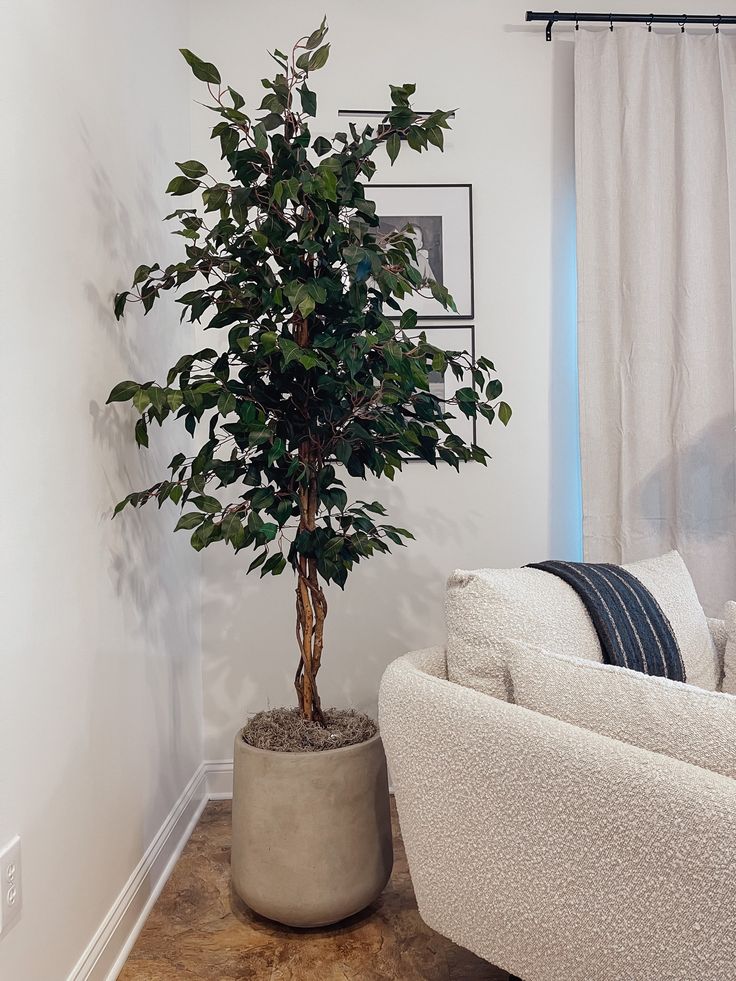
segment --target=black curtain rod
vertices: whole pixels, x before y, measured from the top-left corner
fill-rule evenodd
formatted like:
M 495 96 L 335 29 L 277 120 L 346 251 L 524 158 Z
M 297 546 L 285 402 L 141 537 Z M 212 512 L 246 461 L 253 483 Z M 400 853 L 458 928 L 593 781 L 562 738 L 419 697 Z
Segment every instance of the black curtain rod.
M 721 25 L 736 25 L 736 16 L 672 14 L 668 15 L 648 13 L 576 13 L 554 11 L 550 12 L 526 11 L 526 21 L 546 21 L 546 40 L 551 41 L 553 24 L 557 22 L 579 23 L 609 23 L 612 31 L 614 23 L 644 23 L 651 27 L 652 24 L 677 24 L 683 31 L 687 24 L 711 25 L 718 31 Z

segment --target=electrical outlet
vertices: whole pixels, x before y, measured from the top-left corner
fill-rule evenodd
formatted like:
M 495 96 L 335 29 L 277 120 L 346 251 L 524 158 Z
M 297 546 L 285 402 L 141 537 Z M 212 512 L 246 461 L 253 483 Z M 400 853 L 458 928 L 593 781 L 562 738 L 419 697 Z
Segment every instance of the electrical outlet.
M 0 936 L 4 935 L 20 917 L 22 904 L 21 863 L 20 837 L 16 836 L 0 852 Z

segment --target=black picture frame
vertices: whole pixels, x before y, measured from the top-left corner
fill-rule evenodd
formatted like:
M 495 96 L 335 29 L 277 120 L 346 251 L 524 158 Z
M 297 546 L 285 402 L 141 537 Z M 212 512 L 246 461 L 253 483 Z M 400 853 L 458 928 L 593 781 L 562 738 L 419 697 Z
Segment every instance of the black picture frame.
M 399 183 L 395 184 L 383 183 L 371 183 L 366 186 L 366 197 L 372 200 L 371 191 L 379 189 L 401 190 L 434 189 L 465 189 L 467 193 L 467 218 L 468 240 L 467 250 L 468 262 L 468 306 L 459 307 L 459 313 L 418 312 L 418 320 L 423 322 L 436 321 L 444 323 L 454 321 L 473 321 L 475 317 L 474 245 L 473 216 L 473 196 L 471 183 Z M 400 320 L 401 313 L 391 312 L 386 315 L 393 320 Z M 417 304 L 410 297 L 406 304 L 408 308 L 415 308 Z M 381 217 L 381 206 L 377 203 L 377 215 Z M 451 293 L 453 293 L 452 288 L 446 283 Z M 437 304 L 438 309 L 442 309 L 440 304 Z M 457 296 L 453 295 L 457 303 Z M 442 242 L 444 248 L 444 238 Z
M 452 323 L 443 323 L 423 324 L 407 332 L 409 337 L 417 336 L 423 332 L 427 334 L 427 341 L 445 349 L 453 349 L 468 350 L 474 363 L 476 359 L 476 340 L 475 323 L 461 322 L 456 321 Z M 467 442 L 477 443 L 477 418 L 467 419 L 461 416 L 457 416 L 456 421 L 459 425 L 450 427 Z M 460 343 L 456 345 L 448 343 L 446 339 L 442 341 L 437 340 L 433 341 L 431 335 L 432 331 L 456 332 L 467 331 L 469 343 Z M 416 463 L 429 463 L 419 456 L 409 458 L 407 462 Z M 460 387 L 465 384 L 465 380 L 458 380 L 455 387 Z

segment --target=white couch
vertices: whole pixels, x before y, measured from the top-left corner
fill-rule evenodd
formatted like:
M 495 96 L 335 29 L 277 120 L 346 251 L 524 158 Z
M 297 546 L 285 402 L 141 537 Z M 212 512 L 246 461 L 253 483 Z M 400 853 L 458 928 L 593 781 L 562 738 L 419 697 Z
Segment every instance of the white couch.
M 734 981 L 736 977 L 736 779 L 569 724 L 448 680 L 445 648 L 434 648 L 404 656 L 387 668 L 380 689 L 380 722 L 419 910 L 429 927 L 526 981 Z M 723 621 L 708 621 L 722 662 L 725 637 Z

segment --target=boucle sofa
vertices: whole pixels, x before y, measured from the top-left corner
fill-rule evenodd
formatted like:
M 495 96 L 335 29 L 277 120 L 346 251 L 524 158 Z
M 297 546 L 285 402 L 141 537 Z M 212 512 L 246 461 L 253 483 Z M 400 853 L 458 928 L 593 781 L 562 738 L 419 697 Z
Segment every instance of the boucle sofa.
M 499 692 L 495 695 L 448 681 L 447 652 L 440 647 L 405 655 L 386 669 L 380 692 L 380 723 L 418 905 L 423 919 L 438 932 L 525 981 L 734 981 L 736 977 L 736 781 L 728 776 L 526 709 Z M 723 621 L 707 621 L 721 665 L 726 639 Z

